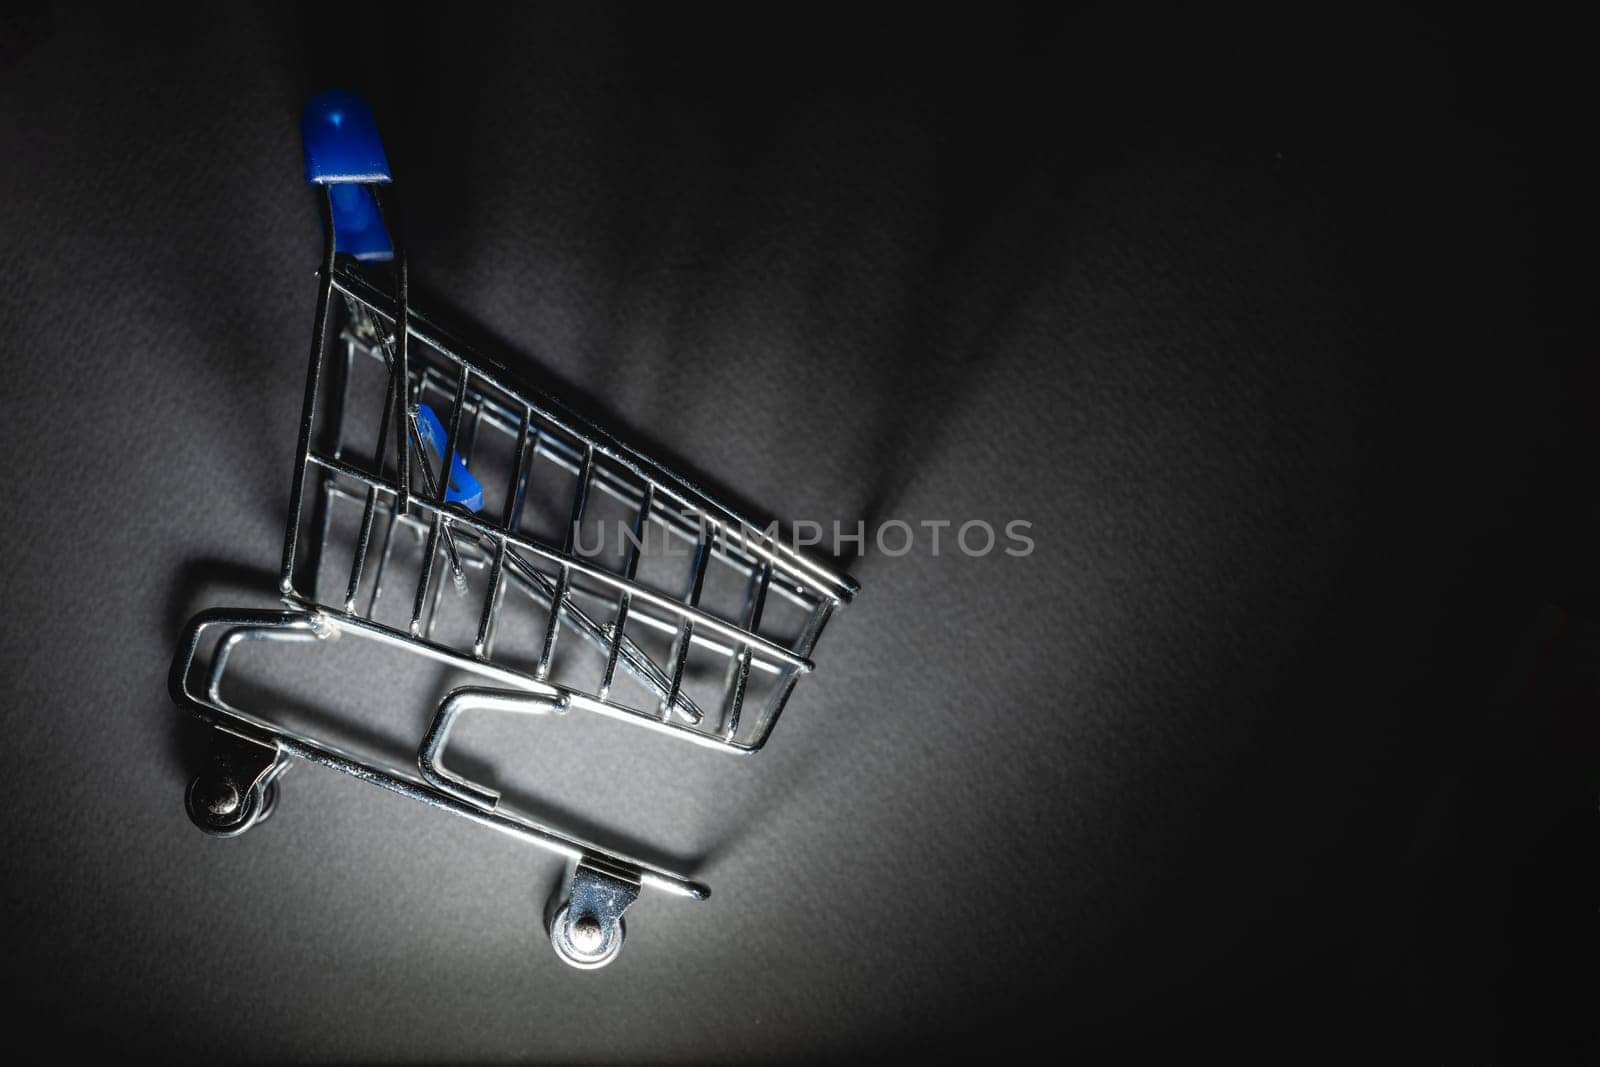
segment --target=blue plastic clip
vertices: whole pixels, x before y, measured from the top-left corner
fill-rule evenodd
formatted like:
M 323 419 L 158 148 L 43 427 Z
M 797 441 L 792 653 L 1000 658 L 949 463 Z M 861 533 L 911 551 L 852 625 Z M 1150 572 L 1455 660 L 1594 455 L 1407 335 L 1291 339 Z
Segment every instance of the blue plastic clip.
M 301 127 L 306 177 L 309 184 L 329 186 L 335 237 L 335 251 L 364 260 L 392 260 L 393 248 L 371 185 L 391 183 L 392 175 L 370 107 L 355 93 L 336 90 L 320 93 L 309 102 L 302 115 Z
M 480 482 L 468 470 L 461 456 L 457 454 L 453 456 L 445 494 L 445 503 L 460 503 L 470 511 L 477 512 L 483 507 L 483 495 Z M 447 440 L 444 426 L 432 408 L 426 402 L 418 405 L 416 423 L 419 435 L 433 455 L 436 462 L 442 462 Z

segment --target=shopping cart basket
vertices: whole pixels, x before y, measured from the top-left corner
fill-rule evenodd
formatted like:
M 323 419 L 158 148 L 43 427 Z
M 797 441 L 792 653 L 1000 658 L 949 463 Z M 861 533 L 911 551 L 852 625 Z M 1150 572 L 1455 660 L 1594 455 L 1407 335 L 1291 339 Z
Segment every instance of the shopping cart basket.
M 645 885 L 704 900 L 706 886 L 504 808 L 495 790 L 449 770 L 441 762 L 454 723 L 469 711 L 561 716 L 573 710 L 597 713 L 727 753 L 752 753 L 764 746 L 831 613 L 856 593 L 856 583 L 801 556 L 776 537 L 545 395 L 524 389 L 412 304 L 389 167 L 369 108 L 351 93 L 325 93 L 312 100 L 302 120 L 308 182 L 321 187 L 325 241 L 281 571 L 282 610 L 215 609 L 189 621 L 169 678 L 173 699 L 214 728 L 211 762 L 186 790 L 187 814 L 208 835 L 235 837 L 273 812 L 282 773 L 293 758 L 319 764 L 562 854 L 570 864 L 548 933 L 562 960 L 593 968 L 614 960 L 624 937 L 622 914 Z M 273 723 L 223 697 L 230 659 L 240 643 L 260 640 L 323 645 L 337 638 L 376 642 L 475 677 L 440 700 L 409 772 L 357 755 L 310 730 Z M 628 516 L 612 545 L 583 543 L 599 511 Z

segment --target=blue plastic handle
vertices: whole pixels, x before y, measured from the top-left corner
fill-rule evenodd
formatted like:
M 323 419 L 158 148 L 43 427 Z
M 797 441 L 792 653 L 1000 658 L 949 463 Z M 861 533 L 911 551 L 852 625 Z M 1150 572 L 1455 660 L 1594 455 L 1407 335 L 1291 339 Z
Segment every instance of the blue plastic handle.
M 371 109 L 358 95 L 347 91 L 329 90 L 314 96 L 302 113 L 301 126 L 307 181 L 312 184 L 354 183 L 389 183 L 392 176 Z
M 335 251 L 364 260 L 385 260 L 393 258 L 392 244 L 383 222 L 375 194 L 369 185 L 391 183 L 392 176 L 371 109 L 358 95 L 336 89 L 318 94 L 308 103 L 300 119 L 307 182 L 328 187 L 335 234 Z
M 452 463 L 447 482 L 445 503 L 460 503 L 470 511 L 477 512 L 483 507 L 483 495 L 480 482 L 468 470 L 461 456 L 458 454 L 452 457 Z M 447 440 L 445 428 L 433 409 L 426 403 L 418 404 L 418 416 L 417 423 L 419 434 L 437 462 L 442 462 Z

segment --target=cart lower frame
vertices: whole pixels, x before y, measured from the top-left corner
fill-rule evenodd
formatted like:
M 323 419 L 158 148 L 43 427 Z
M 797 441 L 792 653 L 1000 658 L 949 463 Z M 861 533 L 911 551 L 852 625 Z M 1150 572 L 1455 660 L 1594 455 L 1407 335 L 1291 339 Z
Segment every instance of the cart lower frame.
M 560 715 L 573 706 L 614 715 L 608 705 L 537 682 L 437 645 L 420 644 L 358 617 L 317 609 L 258 610 L 216 608 L 196 615 L 185 629 L 169 676 L 172 700 L 219 733 L 208 769 L 192 781 L 185 797 L 190 819 L 212 836 L 235 837 L 268 818 L 274 806 L 278 779 L 294 759 L 320 765 L 563 856 L 573 865 L 564 903 L 550 925 L 551 942 L 564 960 L 578 967 L 598 967 L 616 957 L 624 936 L 623 913 L 644 886 L 694 900 L 706 900 L 711 892 L 704 884 L 500 808 L 495 793 L 453 777 L 439 764 L 452 722 L 467 710 Z M 416 776 L 260 718 L 228 703 L 221 691 L 233 649 L 247 641 L 322 643 L 343 637 L 371 640 L 419 651 L 444 665 L 479 675 L 494 685 L 453 688 L 441 702 L 419 749 Z M 209 667 L 201 671 L 201 649 L 213 634 Z

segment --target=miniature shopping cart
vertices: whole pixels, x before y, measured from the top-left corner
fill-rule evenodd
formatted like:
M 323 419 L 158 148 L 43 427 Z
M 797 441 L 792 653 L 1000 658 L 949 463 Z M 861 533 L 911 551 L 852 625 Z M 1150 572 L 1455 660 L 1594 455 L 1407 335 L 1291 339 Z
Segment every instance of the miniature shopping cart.
M 697 882 L 505 809 L 494 789 L 447 769 L 442 759 L 454 724 L 466 713 L 497 712 L 555 717 L 588 711 L 728 753 L 754 753 L 765 744 L 831 613 L 858 591 L 853 581 L 801 556 L 775 537 L 549 398 L 523 389 L 412 305 L 388 166 L 370 110 L 351 93 L 325 93 L 313 99 L 302 120 L 308 181 L 323 188 L 325 242 L 281 571 L 282 611 L 211 609 L 190 620 L 175 657 L 169 684 L 175 701 L 214 728 L 211 761 L 186 791 L 187 814 L 208 835 L 235 837 L 273 812 L 281 774 L 294 758 L 317 763 L 562 854 L 570 866 L 548 933 L 562 960 L 593 968 L 614 960 L 624 937 L 622 914 L 646 885 L 698 900 L 710 892 Z M 409 772 L 352 753 L 310 730 L 276 724 L 224 698 L 230 658 L 245 641 L 299 642 L 307 651 L 350 639 L 377 643 L 471 676 L 477 683 L 452 688 L 438 704 Z M 621 536 L 586 545 L 584 527 L 602 513 L 625 516 Z

